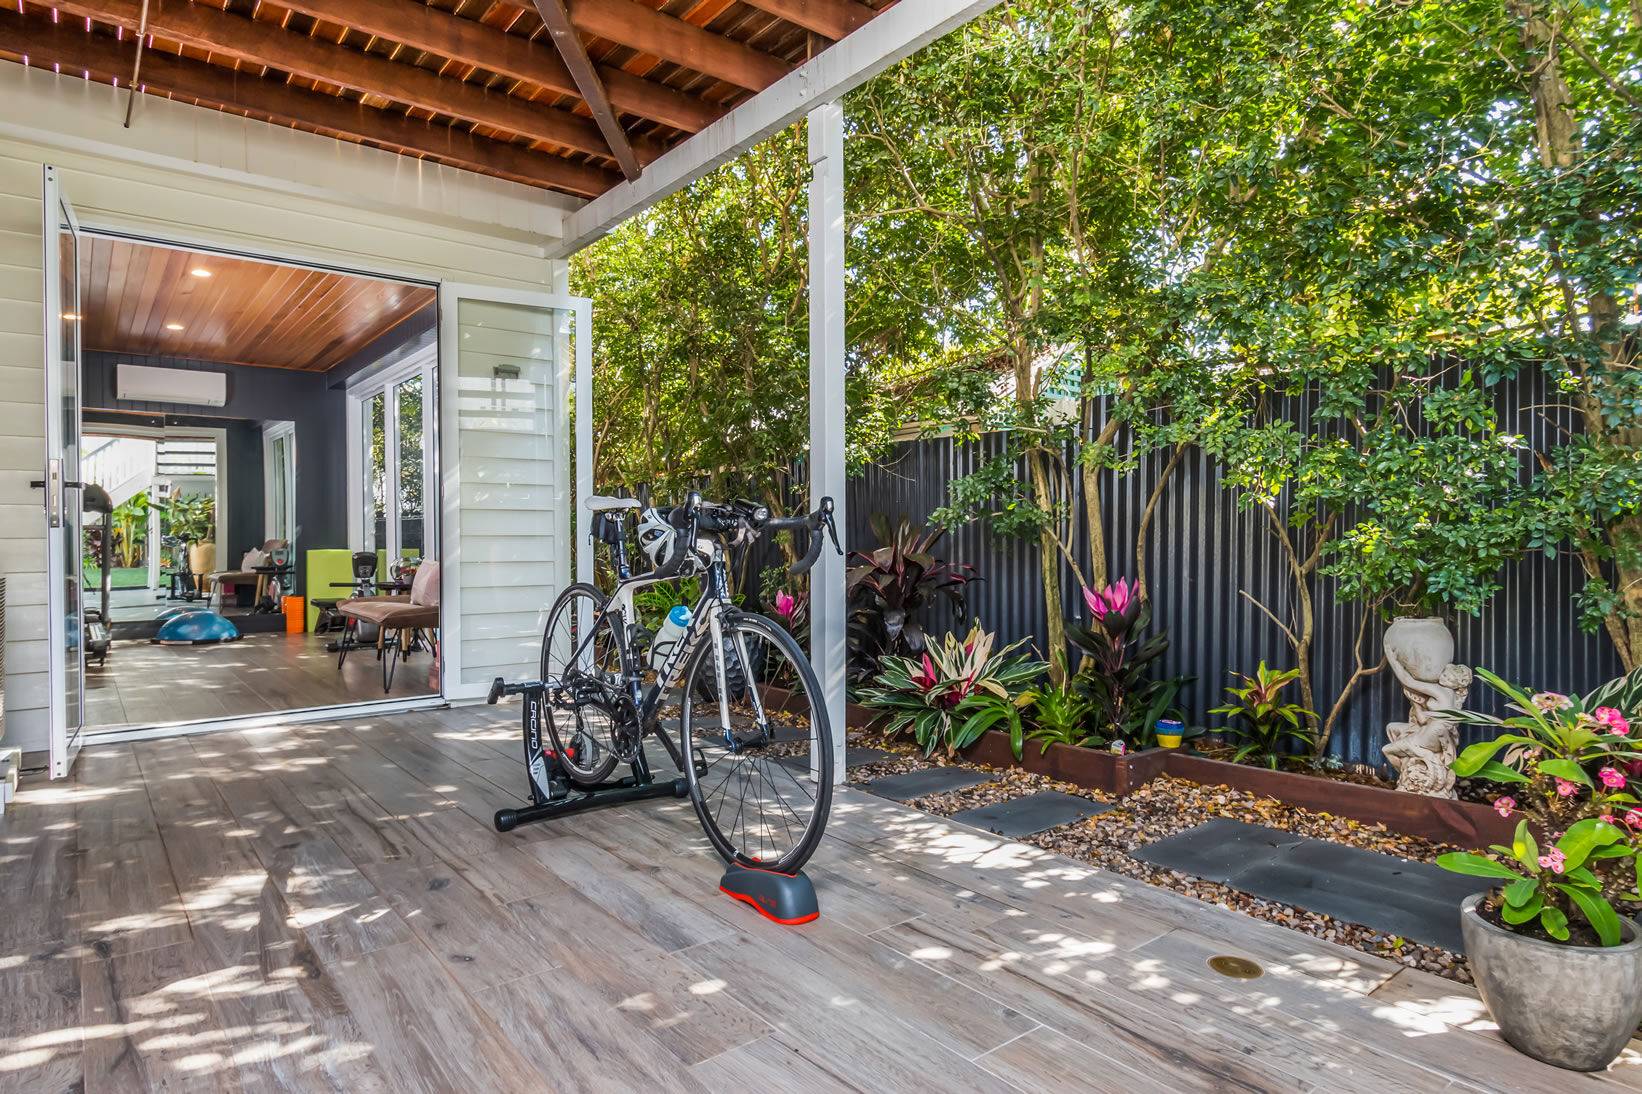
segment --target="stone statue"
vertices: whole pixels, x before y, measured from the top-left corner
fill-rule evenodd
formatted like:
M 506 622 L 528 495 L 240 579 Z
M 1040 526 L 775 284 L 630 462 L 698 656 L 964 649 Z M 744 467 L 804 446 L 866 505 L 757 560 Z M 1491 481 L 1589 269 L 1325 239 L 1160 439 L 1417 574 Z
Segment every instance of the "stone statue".
M 1381 750 L 1399 774 L 1398 789 L 1436 797 L 1455 798 L 1455 776 L 1449 765 L 1458 754 L 1458 730 L 1453 720 L 1440 716 L 1437 711 L 1463 709 L 1473 677 L 1472 671 L 1467 666 L 1450 663 L 1443 667 L 1434 680 L 1420 678 L 1394 650 L 1387 649 L 1387 660 L 1411 705 L 1408 721 L 1391 722 L 1386 726 L 1388 740 Z

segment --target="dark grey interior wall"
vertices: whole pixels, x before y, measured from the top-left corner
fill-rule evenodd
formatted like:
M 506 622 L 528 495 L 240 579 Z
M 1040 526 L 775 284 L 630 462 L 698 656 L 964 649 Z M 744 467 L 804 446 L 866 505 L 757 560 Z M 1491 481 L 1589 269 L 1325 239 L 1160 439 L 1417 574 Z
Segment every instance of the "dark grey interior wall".
M 248 448 L 239 448 L 240 461 L 230 432 L 229 474 L 238 481 L 235 464 L 256 468 L 255 500 L 229 498 L 226 535 L 230 554 L 263 541 L 262 460 L 259 420 L 289 420 L 296 424 L 296 461 L 297 577 L 300 591 L 305 588 L 305 550 L 347 546 L 345 396 L 329 374 L 247 366 L 164 356 L 87 351 L 83 374 L 82 407 L 163 414 L 198 421 L 204 418 L 242 419 L 244 437 L 254 437 L 254 464 Z M 227 400 L 222 408 L 116 400 L 115 364 L 120 362 L 180 369 L 227 373 Z

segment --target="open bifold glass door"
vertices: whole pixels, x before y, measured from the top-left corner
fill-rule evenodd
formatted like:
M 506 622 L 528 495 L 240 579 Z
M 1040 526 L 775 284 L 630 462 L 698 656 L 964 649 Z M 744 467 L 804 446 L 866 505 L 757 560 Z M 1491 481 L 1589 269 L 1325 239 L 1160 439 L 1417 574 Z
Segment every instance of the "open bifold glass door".
M 81 556 L 83 495 L 80 466 L 80 372 L 81 350 L 78 256 L 80 243 L 78 223 L 54 167 L 44 167 L 43 192 L 45 379 L 45 459 L 43 485 L 47 533 L 46 588 L 48 655 L 49 767 L 51 778 L 65 777 L 79 748 L 84 722 L 83 578 Z
M 573 374 L 587 375 L 591 351 L 591 302 L 581 298 L 445 284 L 440 287 L 440 453 L 444 518 L 440 525 L 442 685 L 446 699 L 480 698 L 494 678 L 534 679 L 539 672 L 540 646 L 547 610 L 570 579 L 572 504 L 569 414 Z

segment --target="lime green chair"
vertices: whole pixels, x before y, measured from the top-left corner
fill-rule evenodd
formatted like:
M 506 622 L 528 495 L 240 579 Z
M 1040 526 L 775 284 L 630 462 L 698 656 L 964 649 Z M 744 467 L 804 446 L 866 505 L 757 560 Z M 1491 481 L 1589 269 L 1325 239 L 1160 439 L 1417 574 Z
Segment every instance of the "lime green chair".
M 348 596 L 348 589 L 331 586 L 333 582 L 351 583 L 353 579 L 352 566 L 352 551 L 345 549 L 318 549 L 306 551 L 307 629 L 311 634 L 315 626 L 319 611 L 312 602 L 316 599 L 326 600 Z

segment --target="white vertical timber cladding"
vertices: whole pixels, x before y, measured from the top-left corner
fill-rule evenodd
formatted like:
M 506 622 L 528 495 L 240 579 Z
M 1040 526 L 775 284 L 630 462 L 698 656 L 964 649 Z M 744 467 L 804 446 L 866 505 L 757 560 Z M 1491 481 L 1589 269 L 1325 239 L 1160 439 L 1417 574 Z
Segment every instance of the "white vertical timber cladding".
M 5 743 L 33 752 L 47 746 L 47 640 L 45 523 L 41 492 L 27 485 L 40 476 L 44 458 L 44 362 L 41 164 L 54 164 L 84 226 L 274 258 L 431 281 L 457 281 L 536 293 L 563 284 L 563 264 L 545 256 L 572 201 L 541 190 L 151 96 L 139 96 L 133 127 L 123 128 L 124 92 L 75 77 L 3 62 L 0 72 L 0 278 L 0 566 L 7 578 Z
M 845 505 L 845 255 L 843 117 L 841 104 L 835 101 L 818 107 L 808 115 L 809 158 L 812 172 L 809 191 L 810 339 L 810 436 L 809 465 L 811 506 L 818 506 L 822 497 L 833 497 L 837 527 L 847 527 Z M 836 783 L 845 783 L 846 604 L 844 559 L 834 552 L 828 542 L 811 574 L 811 660 L 819 681 L 834 741 L 833 771 Z
M 544 294 L 508 292 L 448 284 L 441 286 L 442 383 L 441 410 L 447 460 L 442 466 L 444 504 L 443 613 L 458 622 L 443 633 L 447 697 L 468 698 L 483 695 L 491 679 L 535 676 L 546 611 L 569 578 L 568 396 L 573 351 L 577 368 L 585 368 L 591 353 L 586 331 L 588 302 Z

